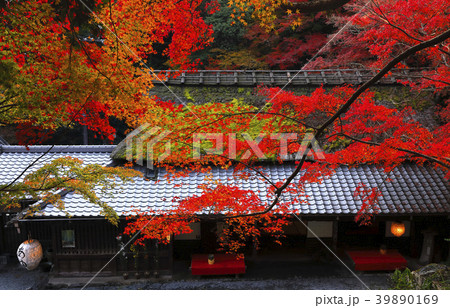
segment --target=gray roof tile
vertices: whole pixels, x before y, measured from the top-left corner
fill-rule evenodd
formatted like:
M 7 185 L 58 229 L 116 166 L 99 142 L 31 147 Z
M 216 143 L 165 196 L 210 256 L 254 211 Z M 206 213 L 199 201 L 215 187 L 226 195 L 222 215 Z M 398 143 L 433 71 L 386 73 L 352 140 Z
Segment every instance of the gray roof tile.
M 353 197 L 354 190 L 361 182 L 370 187 L 380 186 L 382 193 L 379 202 L 380 213 L 388 214 L 450 213 L 450 186 L 442 171 L 430 167 L 406 164 L 396 168 L 387 174 L 374 166 L 362 166 L 350 169 L 346 166 L 340 166 L 331 177 L 327 178 L 321 183 L 310 183 L 305 186 L 305 196 L 301 197 L 302 203 L 293 206 L 304 214 L 356 214 L 362 203 Z M 192 173 L 185 177 L 167 180 L 165 171 L 160 171 L 158 181 L 137 178 L 134 183 L 125 184 L 110 196 L 103 196 L 103 200 L 121 215 L 127 215 L 133 207 L 145 210 L 149 208 L 168 209 L 174 205 L 171 198 L 178 197 L 182 199 L 195 194 L 200 195 L 199 184 L 205 183 L 205 174 Z M 47 146 L 30 147 L 30 151 L 18 146 L 0 146 L 0 183 L 6 183 L 18 176 L 23 169 L 47 150 Z M 105 165 L 111 163 L 110 154 L 115 146 L 57 146 L 29 171 L 35 170 L 44 163 L 58 157 L 69 156 L 80 158 L 87 164 L 94 163 Z M 255 191 L 264 203 L 268 203 L 273 199 L 267 196 L 267 190 L 270 185 L 255 177 L 245 180 L 233 177 L 233 171 L 213 167 L 210 176 L 215 180 L 219 180 L 225 184 L 237 185 L 241 188 Z M 73 193 L 68 193 L 64 198 L 66 210 L 74 216 L 99 216 L 99 208 Z M 295 167 L 291 162 L 280 165 L 268 165 L 262 169 L 273 182 L 283 181 L 291 174 Z M 64 216 L 63 212 L 48 204 L 42 213 L 46 216 Z M 284 200 L 291 200 L 291 195 L 283 194 Z M 391 181 L 385 181 L 386 176 L 391 177 Z
M 0 184 L 6 184 L 18 177 L 23 170 L 35 161 L 47 151 L 50 152 L 40 159 L 31 167 L 27 171 L 25 175 L 38 169 L 45 164 L 50 162 L 54 159 L 69 156 L 75 157 L 81 159 L 86 164 L 96 164 L 106 165 L 111 162 L 109 155 L 114 148 L 114 146 L 56 146 L 50 149 L 50 146 L 30 146 L 28 151 L 25 146 L 16 146 L 0 145 L 0 169 L 1 171 Z

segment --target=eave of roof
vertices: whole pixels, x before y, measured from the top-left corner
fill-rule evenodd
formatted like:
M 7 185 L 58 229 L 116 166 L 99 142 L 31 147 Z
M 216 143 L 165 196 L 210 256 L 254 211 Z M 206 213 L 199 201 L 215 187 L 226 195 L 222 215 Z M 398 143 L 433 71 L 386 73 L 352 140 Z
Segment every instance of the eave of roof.
M 380 211 L 379 215 L 450 215 L 450 186 L 442 171 L 428 166 L 419 166 L 412 164 L 405 164 L 394 169 L 391 174 L 393 181 L 385 181 L 382 188 L 383 194 L 379 203 Z M 307 203 L 299 204 L 294 208 L 304 215 L 355 215 L 362 203 L 354 198 L 353 192 L 359 182 L 371 186 L 383 182 L 384 172 L 372 165 L 358 167 L 350 169 L 346 166 L 340 166 L 334 175 L 326 179 L 321 183 L 309 183 L 305 188 Z M 173 179 L 169 182 L 164 178 L 166 172 L 161 170 L 158 182 L 139 178 L 133 183 L 124 184 L 123 189 L 117 189 L 111 196 L 101 197 L 105 202 L 114 208 L 120 216 L 130 212 L 132 206 L 146 210 L 148 205 L 154 209 L 171 209 L 175 205 L 170 201 L 175 196 L 185 198 L 202 192 L 198 185 L 205 182 L 206 174 L 192 173 L 187 177 Z M 32 146 L 28 152 L 25 147 L 15 146 L 1 146 L 3 152 L 0 156 L 1 182 L 8 179 L 23 168 L 28 162 L 49 150 L 49 146 Z M 111 162 L 109 155 L 115 146 L 59 146 L 51 148 L 51 157 L 72 156 L 83 159 L 87 163 L 99 163 L 105 165 Z M 225 184 L 238 186 L 242 189 L 249 189 L 255 191 L 263 202 L 271 201 L 266 195 L 267 185 L 259 180 L 251 180 L 233 179 L 233 171 L 214 167 L 211 174 L 215 180 L 220 180 Z M 99 217 L 99 207 L 88 202 L 77 195 L 70 192 L 63 196 L 67 211 L 75 217 Z M 290 175 L 295 167 L 292 162 L 279 165 L 271 164 L 265 166 L 267 174 L 275 182 L 282 181 Z M 40 217 L 63 217 L 64 213 L 48 204 L 43 210 Z
M 58 145 L 54 146 L 46 145 L 36 145 L 25 147 L 27 146 L 9 145 L 0 145 L 0 153 L 44 153 L 48 151 L 48 153 L 97 153 L 106 152 L 111 153 L 116 146 L 114 145 Z

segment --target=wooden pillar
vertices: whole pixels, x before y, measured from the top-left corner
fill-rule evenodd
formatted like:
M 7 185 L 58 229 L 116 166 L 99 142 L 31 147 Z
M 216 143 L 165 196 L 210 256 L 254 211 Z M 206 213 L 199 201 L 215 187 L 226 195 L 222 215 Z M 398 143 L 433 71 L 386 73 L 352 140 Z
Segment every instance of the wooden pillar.
M 322 69 L 321 73 L 323 84 L 327 84 L 328 83 L 326 77 L 325 73 Z
M 116 237 L 118 244 L 118 250 L 121 251 L 118 256 L 119 260 L 118 265 L 118 272 L 128 272 L 127 253 L 126 249 L 124 247 L 123 239 L 121 235 L 119 235 Z
M 271 85 L 274 85 L 275 83 L 274 74 L 273 76 L 273 71 L 270 71 L 270 75 L 269 73 L 270 77 L 270 81 Z
M 145 272 L 149 272 L 150 274 L 151 266 L 151 253 L 150 253 L 148 245 L 145 245 L 143 255 L 143 266 L 142 270 Z M 145 276 L 147 276 L 146 274 Z
M 89 144 L 88 135 L 88 130 L 86 125 L 83 125 L 82 128 L 83 141 L 83 145 L 87 145 Z
M 159 245 L 158 240 L 155 240 L 155 246 L 154 267 L 154 277 L 157 278 L 159 277 Z
M 0 217 L 0 254 L 5 253 L 6 251 L 6 247 L 5 228 L 6 220 L 7 222 L 6 216 L 5 214 L 1 214 Z
M 335 252 L 337 250 L 338 242 L 338 233 L 339 217 L 336 217 L 336 220 L 333 221 L 332 239 L 332 248 Z
M 438 234 L 436 231 L 432 230 L 424 230 L 426 231 L 422 231 L 424 238 L 423 242 L 421 255 L 419 261 L 420 263 L 425 264 L 431 263 L 433 260 L 435 242 L 434 237 Z
M 410 256 L 416 258 L 418 255 L 417 239 L 416 234 L 415 222 L 411 216 L 410 225 L 410 241 L 409 250 Z
M 54 265 L 55 271 L 57 272 L 59 271 L 58 256 L 57 241 L 57 227 L 53 224 L 51 228 L 52 230 L 52 242 L 53 258 L 52 262 Z
M 170 274 L 173 274 L 173 260 L 174 262 L 173 253 L 173 247 L 174 239 L 172 235 L 170 236 L 169 247 L 169 270 Z
M 450 242 L 447 242 L 448 248 L 448 250 L 447 261 L 445 262 L 450 263 Z M 450 230 L 450 216 L 447 216 L 447 219 L 445 225 L 446 223 L 446 229 L 449 230 Z

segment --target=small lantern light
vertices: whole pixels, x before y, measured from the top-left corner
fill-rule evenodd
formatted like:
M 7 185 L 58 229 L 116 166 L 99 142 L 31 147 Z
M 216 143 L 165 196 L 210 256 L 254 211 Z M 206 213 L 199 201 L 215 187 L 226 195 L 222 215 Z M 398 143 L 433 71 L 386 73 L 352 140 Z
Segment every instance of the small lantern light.
M 209 265 L 213 265 L 215 262 L 214 254 L 209 254 L 208 257 L 208 263 Z
M 17 256 L 20 263 L 24 267 L 29 270 L 32 270 L 38 267 L 41 260 L 43 256 L 43 252 L 41 244 L 36 240 L 30 239 L 22 243 L 19 247 L 17 251 Z
M 392 234 L 397 237 L 401 237 L 405 232 L 405 224 L 401 222 L 392 222 L 391 225 L 391 229 L 390 229 Z

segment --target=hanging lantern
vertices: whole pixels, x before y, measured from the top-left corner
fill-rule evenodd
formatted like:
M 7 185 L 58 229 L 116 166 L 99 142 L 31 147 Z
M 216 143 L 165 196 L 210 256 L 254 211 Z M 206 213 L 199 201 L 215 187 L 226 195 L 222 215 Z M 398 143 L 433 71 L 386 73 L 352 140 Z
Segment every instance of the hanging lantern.
M 43 252 L 41 244 L 37 240 L 29 239 L 20 245 L 17 251 L 17 256 L 20 263 L 23 266 L 27 269 L 30 270 L 37 268 L 43 256 Z
M 397 237 L 401 237 L 405 232 L 405 224 L 401 222 L 392 222 L 391 225 L 391 229 L 390 229 L 392 234 Z

